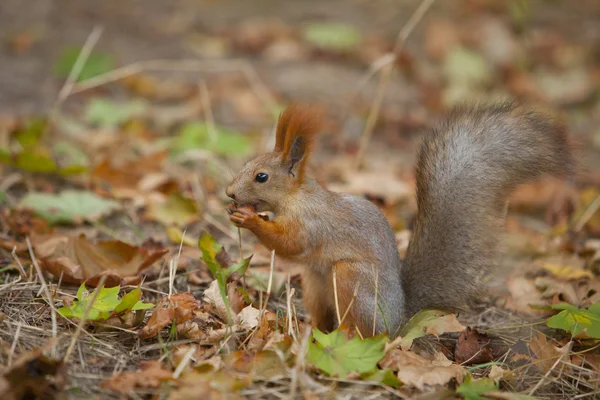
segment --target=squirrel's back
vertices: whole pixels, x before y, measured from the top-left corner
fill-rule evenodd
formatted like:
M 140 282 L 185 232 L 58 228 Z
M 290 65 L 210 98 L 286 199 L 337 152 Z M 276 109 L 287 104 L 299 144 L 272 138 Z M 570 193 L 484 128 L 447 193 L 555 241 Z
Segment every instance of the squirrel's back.
M 402 270 L 402 277 L 406 303 L 405 318 L 426 307 L 446 307 L 461 308 L 480 291 L 482 278 L 486 276 L 494 265 L 499 232 L 502 228 L 508 197 L 517 185 L 531 181 L 545 174 L 560 176 L 572 171 L 573 159 L 564 129 L 548 117 L 509 103 L 496 105 L 484 105 L 468 108 L 457 108 L 441 123 L 425 137 L 419 152 L 416 171 L 418 211 L 412 238 Z

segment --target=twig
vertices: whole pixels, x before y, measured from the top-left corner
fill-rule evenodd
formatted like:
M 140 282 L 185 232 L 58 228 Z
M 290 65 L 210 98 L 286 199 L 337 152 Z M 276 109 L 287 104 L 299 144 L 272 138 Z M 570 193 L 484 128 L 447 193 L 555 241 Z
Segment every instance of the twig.
M 304 332 L 300 348 L 296 358 L 294 369 L 292 371 L 292 377 L 290 385 L 290 393 L 288 398 L 292 400 L 296 398 L 296 394 L 298 379 L 298 374 L 303 373 L 306 364 L 304 362 L 308 346 L 309 341 L 311 334 L 311 330 L 310 326 L 306 326 Z
M 24 268 L 21 263 L 16 253 L 16 245 L 15 245 L 12 250 L 11 254 L 13 257 L 18 267 L 19 271 L 19 272 L 24 279 L 28 278 L 27 277 Z
M 337 290 L 337 276 L 336 271 L 337 269 L 335 265 L 334 265 L 332 269 L 332 274 L 334 293 L 334 297 L 336 313 L 337 318 L 338 322 L 338 326 L 342 326 L 341 325 L 342 320 L 339 308 L 339 304 Z
M 374 304 L 373 319 L 373 323 L 372 336 L 375 336 L 376 328 L 377 313 L 378 305 L 378 285 L 379 273 L 379 269 L 378 267 L 376 272 L 375 289 L 375 299 Z M 374 264 L 372 264 L 373 269 L 374 268 Z
M 288 273 L 286 289 L 287 289 L 287 297 L 288 327 L 288 335 L 292 337 L 296 343 L 297 341 L 297 336 L 294 331 L 293 326 L 293 311 L 291 303 L 291 300 L 295 292 L 295 288 L 291 288 L 291 277 L 289 273 Z
M 106 280 L 107 275 L 102 275 L 100 280 L 98 284 L 95 289 L 89 304 L 86 308 L 78 324 L 75 332 L 72 337 L 70 344 L 67 350 L 63 359 L 64 363 L 68 363 L 68 361 L 73 351 L 87 319 L 87 317 L 93 306 Z
M 67 78 L 58 95 L 58 99 L 54 106 L 54 110 L 57 110 L 64 101 L 71 93 L 82 70 L 93 49 L 98 41 L 103 31 L 103 27 L 96 25 L 86 40 Z
M 194 346 L 190 346 L 190 348 L 185 354 L 181 361 L 174 372 L 173 373 L 173 379 L 178 379 L 181 374 L 186 366 L 187 366 L 193 355 L 196 349 L 196 347 Z
M 17 326 L 13 340 L 13 342 L 10 349 L 8 360 L 8 367 L 12 366 L 12 361 L 13 357 L 20 334 L 22 325 L 19 323 Z
M 358 290 L 360 285 L 360 282 L 357 282 L 354 290 L 353 296 L 350 301 L 341 320 L 340 325 L 341 326 L 350 310 L 357 295 Z
M 596 212 L 600 207 L 600 196 L 599 194 L 587 208 L 578 221 L 574 228 L 574 232 L 579 232 Z
M 44 278 L 40 267 L 34 254 L 30 239 L 26 236 L 26 241 L 31 259 L 41 283 L 41 288 L 38 294 L 43 291 L 46 296 L 46 300 L 51 310 L 52 330 L 52 334 L 53 338 L 57 338 L 57 326 L 56 311 L 54 305 L 53 299 L 50 294 L 49 290 Z M 53 341 L 52 348 L 52 356 L 54 357 L 56 354 L 56 341 Z
M 176 256 L 172 257 L 169 263 L 169 291 L 168 298 L 170 299 L 174 289 L 174 281 L 178 264 L 182 249 L 186 233 L 186 229 L 183 230 L 181 240 L 178 252 Z
M 217 134 L 216 127 L 212 111 L 210 97 L 209 93 L 208 88 L 205 81 L 201 81 L 199 85 L 200 87 L 200 94 L 203 111 L 207 126 L 208 133 L 209 135 L 209 139 L 214 142 L 217 138 Z
M 269 92 L 266 86 L 261 80 L 253 67 L 248 61 L 243 59 L 215 60 L 182 59 L 180 60 L 156 59 L 154 60 L 139 61 L 116 69 L 89 79 L 76 85 L 73 89 L 71 93 L 78 93 L 113 82 L 120 80 L 145 71 L 172 71 L 195 72 L 201 71 L 223 73 L 221 72 L 241 71 L 249 85 L 270 113 L 276 107 L 277 103 Z
M 394 63 L 389 63 L 384 66 L 379 74 L 380 78 L 378 88 L 370 110 L 364 130 L 361 136 L 360 143 L 355 163 L 355 168 L 359 169 L 362 165 L 365 152 L 371 137 L 380 112 L 381 105 L 390 81 Z M 398 34 L 394 48 L 392 52 L 396 57 L 400 53 L 404 46 L 405 42 L 409 36 L 428 10 L 436 0 L 423 0 L 417 9 Z

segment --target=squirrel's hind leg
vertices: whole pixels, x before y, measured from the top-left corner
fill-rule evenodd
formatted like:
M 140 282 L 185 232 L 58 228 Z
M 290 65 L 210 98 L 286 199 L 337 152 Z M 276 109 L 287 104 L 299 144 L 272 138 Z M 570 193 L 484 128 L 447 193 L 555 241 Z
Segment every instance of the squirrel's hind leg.
M 335 276 L 337 292 L 337 308 L 343 325 L 357 329 L 364 338 L 387 331 L 390 335 L 394 335 L 396 327 L 400 323 L 398 315 L 402 315 L 400 310 L 395 309 L 395 304 L 386 304 L 387 299 L 393 300 L 402 293 L 392 293 L 389 289 L 390 282 L 383 277 L 378 278 L 375 267 L 363 263 L 337 262 L 331 270 L 330 279 L 333 283 L 334 276 L 333 272 L 335 269 Z M 336 317 L 336 326 L 338 322 Z
M 311 316 L 313 326 L 315 326 L 323 332 L 331 332 L 336 327 L 336 322 L 332 284 L 331 280 L 326 277 L 307 268 L 302 275 L 303 301 L 304 306 Z

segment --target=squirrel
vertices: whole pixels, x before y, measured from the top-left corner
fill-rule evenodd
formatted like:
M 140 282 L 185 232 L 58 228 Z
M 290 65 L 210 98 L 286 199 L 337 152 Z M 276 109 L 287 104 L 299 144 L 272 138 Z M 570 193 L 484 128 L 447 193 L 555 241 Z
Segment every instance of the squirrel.
M 561 177 L 570 175 L 574 166 L 572 151 L 564 126 L 528 108 L 507 102 L 455 108 L 435 127 L 425 134 L 417 156 L 416 171 L 417 212 L 411 239 L 404 260 L 400 260 L 394 233 L 380 209 L 367 199 L 329 191 L 310 171 L 308 164 L 320 126 L 318 114 L 310 109 L 295 105 L 289 107 L 279 117 L 276 129 L 276 142 L 272 152 L 260 155 L 247 163 L 226 189 L 226 193 L 233 201 L 227 208 L 234 226 L 252 231 L 263 245 L 280 256 L 306 265 L 302 278 L 303 302 L 315 326 L 322 331 L 331 331 L 340 325 L 355 327 L 363 337 L 385 332 L 393 337 L 420 310 L 428 308 L 462 310 L 482 292 L 484 278 L 492 271 L 508 205 L 508 197 L 518 185 L 532 181 L 546 174 Z M 273 220 L 266 220 L 257 214 L 268 211 L 274 214 Z

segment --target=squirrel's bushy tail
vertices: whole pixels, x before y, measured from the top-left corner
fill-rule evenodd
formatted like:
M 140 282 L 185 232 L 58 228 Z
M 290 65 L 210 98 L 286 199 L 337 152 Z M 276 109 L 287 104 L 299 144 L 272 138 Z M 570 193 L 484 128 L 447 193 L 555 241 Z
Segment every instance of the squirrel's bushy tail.
M 419 152 L 416 171 L 418 211 L 413 234 L 402 269 L 402 278 L 406 301 L 405 318 L 409 318 L 422 308 L 433 307 L 463 308 L 481 288 L 481 281 L 494 265 L 498 238 L 505 218 L 507 198 L 516 186 L 536 179 L 545 174 L 560 176 L 572 171 L 574 163 L 565 130 L 549 118 L 524 108 L 507 103 L 496 105 L 483 105 L 473 108 L 457 108 L 448 117 L 425 137 Z

